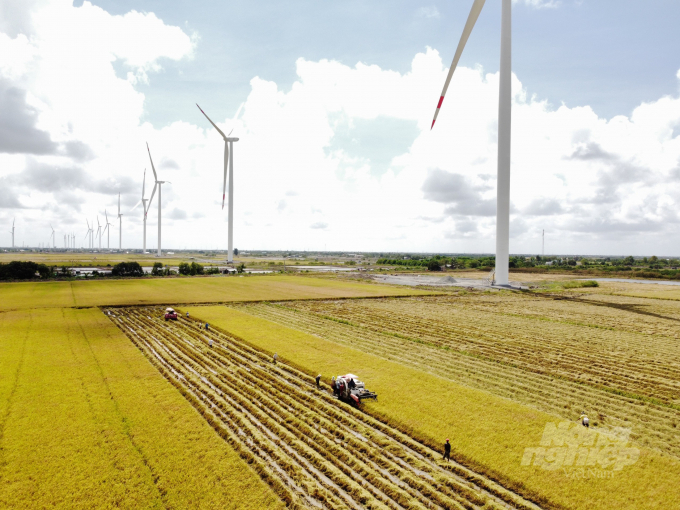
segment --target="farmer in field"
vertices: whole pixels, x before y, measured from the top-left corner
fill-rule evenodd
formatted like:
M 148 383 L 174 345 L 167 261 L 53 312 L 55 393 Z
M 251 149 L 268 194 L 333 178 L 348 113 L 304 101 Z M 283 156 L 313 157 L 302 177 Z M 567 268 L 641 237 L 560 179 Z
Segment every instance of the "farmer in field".
M 189 318 L 189 312 L 186 312 L 186 317 Z
M 316 384 L 317 388 L 320 388 L 320 382 L 321 374 L 318 374 L 315 379 L 316 380 Z
M 213 345 L 213 340 L 211 339 L 209 339 L 209 345 L 211 349 Z
M 336 380 L 335 376 L 333 376 L 331 382 L 331 388 L 334 394 L 337 392 Z
M 209 330 L 209 325 L 207 322 L 205 325 L 205 329 L 208 330 Z
M 450 460 L 450 456 L 451 446 L 448 438 L 447 437 L 444 447 L 444 454 L 443 459 L 448 461 Z
M 275 364 L 277 363 L 278 355 L 277 353 L 274 353 L 273 358 L 273 363 Z
M 580 416 L 580 420 L 583 426 L 589 428 L 589 419 L 585 412 Z

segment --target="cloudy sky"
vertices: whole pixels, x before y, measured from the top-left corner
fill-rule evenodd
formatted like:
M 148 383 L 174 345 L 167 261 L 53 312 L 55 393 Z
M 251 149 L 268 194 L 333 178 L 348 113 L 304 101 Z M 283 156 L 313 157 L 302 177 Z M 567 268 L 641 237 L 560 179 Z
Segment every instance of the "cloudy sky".
M 223 142 L 194 105 L 198 103 L 224 129 L 241 138 L 235 147 L 235 245 L 242 249 L 480 252 L 494 251 L 500 0 L 488 0 L 461 60 L 434 130 L 428 128 L 472 0 L 428 1 L 243 2 L 11 0 L 0 1 L 0 246 L 9 246 L 11 223 L 16 218 L 16 245 L 47 243 L 53 226 L 59 247 L 66 232 L 76 233 L 78 246 L 83 245 L 87 221 L 112 222 L 111 246 L 118 246 L 117 201 L 120 192 L 124 247 L 142 246 L 142 209 L 131 210 L 141 197 L 142 177 L 147 168 L 147 198 L 153 185 L 145 142 L 149 143 L 163 187 L 163 246 L 169 248 L 226 248 L 226 210 L 221 210 Z M 680 255 L 680 33 L 678 0 L 517 0 L 513 5 L 513 104 L 511 253 L 540 253 L 543 228 L 548 253 Z M 157 199 L 149 210 L 147 248 L 157 246 Z

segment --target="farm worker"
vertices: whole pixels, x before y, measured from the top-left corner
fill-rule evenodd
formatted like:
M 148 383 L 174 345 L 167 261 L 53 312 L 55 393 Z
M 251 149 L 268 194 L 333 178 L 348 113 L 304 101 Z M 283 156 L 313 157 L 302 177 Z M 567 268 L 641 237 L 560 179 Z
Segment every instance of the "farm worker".
M 186 317 L 189 318 L 189 312 L 186 312 Z
M 589 428 L 589 419 L 585 413 L 583 413 L 580 418 L 580 420 L 583 426 Z
M 208 330 L 209 330 L 209 325 L 207 322 L 205 325 L 205 329 Z
M 316 385 L 318 389 L 320 386 L 320 382 L 321 374 L 318 374 L 315 379 L 316 381 Z
M 444 447 L 444 454 L 443 459 L 448 461 L 450 460 L 450 456 L 451 446 L 448 438 L 447 437 Z
M 348 384 L 348 386 L 350 390 L 355 388 L 356 386 L 356 384 L 353 378 L 350 378 Z
M 276 353 L 274 353 L 273 357 L 273 361 L 275 365 L 276 363 L 278 358 L 278 354 Z
M 212 339 L 209 339 L 209 345 L 212 349 L 213 341 Z

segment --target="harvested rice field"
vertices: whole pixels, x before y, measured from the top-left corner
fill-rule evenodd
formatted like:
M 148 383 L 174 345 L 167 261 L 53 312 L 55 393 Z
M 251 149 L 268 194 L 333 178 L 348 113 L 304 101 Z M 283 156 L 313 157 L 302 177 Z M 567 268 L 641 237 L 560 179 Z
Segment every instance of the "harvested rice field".
M 488 508 L 539 508 L 533 504 L 489 479 L 455 462 L 442 462 L 441 454 L 394 428 L 336 399 L 325 390 L 316 388 L 313 377 L 283 362 L 273 363 L 270 356 L 235 337 L 213 329 L 207 331 L 195 320 L 163 321 L 160 308 L 122 308 L 104 311 L 112 320 L 234 449 L 246 460 L 289 506 L 311 508 Z
M 680 305 L 667 301 L 649 303 L 637 298 L 601 295 L 560 295 L 493 293 L 462 293 L 458 295 L 390 299 L 247 304 L 237 305 L 239 310 L 441 376 L 471 387 L 485 390 L 566 419 L 575 419 L 584 409 L 598 425 L 633 427 L 632 438 L 644 445 L 680 457 L 680 327 Z

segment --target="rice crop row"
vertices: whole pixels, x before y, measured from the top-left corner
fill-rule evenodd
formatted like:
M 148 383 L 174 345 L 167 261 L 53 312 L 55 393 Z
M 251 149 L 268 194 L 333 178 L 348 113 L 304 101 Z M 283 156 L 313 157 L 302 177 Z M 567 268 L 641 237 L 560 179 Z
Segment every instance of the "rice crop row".
M 459 509 L 532 508 L 536 506 L 488 479 L 454 462 L 446 463 L 440 460 L 440 454 L 365 413 L 335 399 L 326 391 L 316 388 L 312 377 L 280 362 L 274 365 L 270 357 L 235 338 L 214 330 L 206 331 L 196 322 L 182 318 L 176 322 L 164 322 L 159 308 L 124 308 L 105 311 L 171 383 L 176 386 L 222 437 L 238 451 L 273 489 L 288 506 L 296 508 L 445 508 Z
M 534 359 L 541 354 L 542 345 L 526 345 L 511 356 L 499 356 L 494 353 L 492 344 L 505 342 L 499 333 L 496 337 L 482 337 L 487 344 L 479 342 L 481 328 L 475 331 L 477 344 L 488 349 L 474 351 L 468 342 L 457 344 L 454 340 L 469 334 L 470 328 L 461 315 L 456 315 L 454 319 L 442 318 L 443 312 L 434 307 L 431 329 L 423 322 L 418 330 L 407 303 L 417 300 L 381 300 L 342 302 L 319 302 L 243 305 L 234 306 L 256 316 L 345 345 L 445 377 L 451 380 L 529 405 L 549 413 L 573 420 L 585 409 L 598 425 L 629 427 L 633 429 L 632 437 L 641 443 L 680 457 L 680 438 L 677 433 L 677 425 L 680 420 L 678 409 L 649 400 L 626 395 L 615 387 L 607 389 L 591 384 L 586 380 L 561 377 L 547 369 L 545 363 L 538 363 L 539 371 L 517 358 L 523 356 Z M 380 313 L 383 305 L 394 306 L 395 314 Z M 496 321 L 496 327 L 503 328 L 502 317 L 494 319 L 487 318 L 487 323 Z M 448 330 L 441 325 L 449 320 Z M 427 298 L 426 302 L 431 306 L 433 299 Z M 508 328 L 510 334 L 516 330 Z M 410 303 L 417 310 L 416 304 Z
M 558 322 L 548 322 L 496 312 L 478 310 L 467 304 L 471 299 L 433 298 L 346 303 L 330 302 L 296 303 L 294 307 L 345 320 L 363 327 L 419 339 L 440 347 L 453 349 L 483 356 L 499 362 L 510 363 L 528 371 L 549 374 L 594 386 L 603 386 L 629 393 L 680 405 L 680 349 L 676 339 L 660 336 L 649 336 Z

